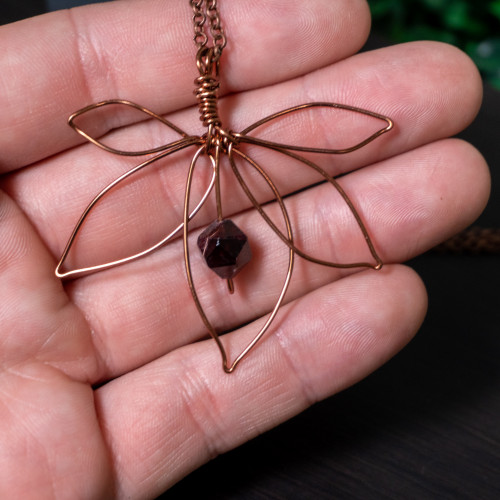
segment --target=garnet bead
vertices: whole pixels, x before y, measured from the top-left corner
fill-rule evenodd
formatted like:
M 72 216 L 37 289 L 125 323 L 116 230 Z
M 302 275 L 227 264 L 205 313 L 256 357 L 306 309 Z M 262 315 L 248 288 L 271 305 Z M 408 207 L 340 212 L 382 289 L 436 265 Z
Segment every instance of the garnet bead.
M 224 279 L 231 279 L 251 260 L 251 252 L 247 237 L 231 220 L 227 219 L 213 221 L 198 237 L 197 244 L 204 257 L 209 268 L 213 270 L 217 275 Z

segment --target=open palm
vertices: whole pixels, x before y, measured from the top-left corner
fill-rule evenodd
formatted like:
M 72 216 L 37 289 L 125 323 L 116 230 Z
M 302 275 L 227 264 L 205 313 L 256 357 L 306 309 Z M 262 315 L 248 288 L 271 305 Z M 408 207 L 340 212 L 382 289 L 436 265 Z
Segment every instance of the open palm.
M 399 263 L 430 248 L 473 221 L 485 205 L 490 181 L 483 159 L 470 145 L 448 137 L 462 130 L 475 116 L 481 100 L 481 82 L 471 62 L 455 48 L 433 43 L 416 43 L 355 55 L 367 36 L 370 15 L 364 0 L 326 0 L 278 2 L 220 2 L 229 43 L 223 61 L 223 93 L 232 94 L 221 102 L 222 111 L 235 131 L 270 113 L 302 102 L 326 101 L 350 104 L 391 116 L 397 127 L 357 153 L 331 159 L 330 174 L 345 174 L 342 181 L 363 217 L 386 265 L 381 271 L 335 271 L 298 261 L 282 318 L 232 376 L 223 373 L 215 343 L 201 340 L 207 335 L 191 299 L 182 268 L 182 242 L 178 239 L 146 259 L 62 284 L 54 275 L 54 267 L 74 224 L 87 202 L 130 163 L 84 143 L 64 124 L 68 115 L 81 107 L 111 97 L 130 99 L 182 123 L 195 123 L 193 104 L 194 52 L 189 2 L 178 0 L 119 1 L 51 14 L 0 28 L 0 167 L 3 173 L 0 197 L 0 392 L 0 497 L 5 498 L 152 498 L 207 460 L 240 444 L 366 376 L 399 350 L 418 329 L 426 310 L 426 293 L 416 274 Z M 296 214 L 296 234 L 307 233 L 314 246 L 329 245 L 341 255 L 366 251 L 353 223 L 335 236 L 329 234 L 328 217 L 343 207 L 305 168 L 288 172 L 283 183 L 291 212 Z M 224 286 L 206 273 L 199 278 L 202 297 L 215 322 L 232 331 L 223 338 L 231 352 L 239 352 L 255 334 L 254 323 L 274 305 L 272 294 L 256 294 L 252 310 L 236 298 L 229 312 L 223 308 Z M 242 197 L 230 195 L 225 208 L 247 227 L 256 248 L 283 244 L 264 241 L 265 224 Z M 158 178 L 157 189 L 182 193 L 185 186 L 186 159 L 178 158 Z M 256 258 L 246 276 L 265 291 L 283 277 L 281 268 L 260 274 Z M 326 141 L 336 126 L 325 115 L 317 125 Z M 138 208 L 157 194 L 153 192 L 133 192 Z M 193 229 L 209 224 L 208 211 L 192 222 Z M 277 177 L 287 166 L 273 161 L 267 168 Z M 110 224 L 105 227 L 111 242 L 123 228 Z M 111 250 L 95 239 L 92 251 L 104 254 Z M 304 122 L 304 145 L 314 138 Z M 308 228 L 313 214 L 326 222 Z M 180 212 L 164 214 L 175 225 Z

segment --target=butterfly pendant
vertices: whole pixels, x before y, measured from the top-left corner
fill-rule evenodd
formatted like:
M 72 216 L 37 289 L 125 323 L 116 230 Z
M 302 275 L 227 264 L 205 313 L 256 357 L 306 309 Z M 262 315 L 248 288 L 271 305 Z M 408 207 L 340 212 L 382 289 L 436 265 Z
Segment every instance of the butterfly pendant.
M 381 269 L 382 262 L 376 251 L 365 225 L 351 200 L 335 178 L 314 162 L 298 153 L 345 154 L 358 150 L 392 129 L 394 125 L 391 119 L 380 114 L 348 105 L 325 102 L 314 102 L 291 107 L 265 117 L 238 133 L 227 131 L 222 127 L 217 110 L 217 91 L 218 87 L 217 70 L 210 60 L 210 53 L 205 53 L 198 64 L 200 75 L 196 80 L 198 102 L 202 120 L 207 129 L 206 134 L 199 136 L 188 134 L 168 120 L 141 106 L 127 100 L 111 99 L 87 106 L 71 115 L 68 122 L 75 131 L 93 144 L 106 151 L 123 156 L 150 156 L 145 161 L 129 170 L 102 189 L 86 208 L 74 228 L 55 270 L 56 276 L 62 279 L 74 278 L 134 261 L 151 253 L 169 242 L 182 233 L 185 267 L 188 285 L 201 319 L 220 350 L 224 372 L 231 373 L 270 328 L 285 297 L 291 278 L 296 255 L 316 264 L 336 268 L 353 268 L 360 267 Z M 233 278 L 251 257 L 246 235 L 231 220 L 223 218 L 220 186 L 220 163 L 223 155 L 228 158 L 228 162 L 236 180 L 252 205 L 273 231 L 288 248 L 288 261 L 287 272 L 280 292 L 274 306 L 263 325 L 248 345 L 231 362 L 219 335 L 209 319 L 199 299 L 193 279 L 188 241 L 189 223 L 201 209 L 214 190 L 216 195 L 217 219 L 198 237 L 198 245 L 207 263 L 221 278 L 226 279 L 230 294 L 234 291 Z M 148 248 L 132 255 L 101 264 L 67 270 L 63 269 L 68 257 L 82 226 L 94 208 L 108 193 L 135 174 L 160 160 L 189 147 L 196 148 L 188 170 L 184 199 L 183 220 L 167 235 Z M 315 171 L 338 192 L 354 217 L 373 260 L 369 262 L 338 263 L 317 258 L 303 251 L 294 244 L 292 224 L 282 196 L 270 175 L 240 147 L 245 144 L 271 149 Z M 259 138 L 250 134 L 260 127 L 281 118 L 314 108 L 323 109 L 336 109 L 367 116 L 383 122 L 383 126 L 361 141 L 345 149 L 327 149 L 283 144 Z M 155 148 L 137 151 L 127 151 L 110 147 L 81 128 L 75 123 L 80 116 L 110 105 L 134 109 L 169 128 L 180 137 L 176 140 Z M 239 161 L 257 172 L 272 192 L 280 210 L 286 230 L 280 229 L 265 211 L 240 172 Z M 190 209 L 194 173 L 201 157 L 208 158 L 212 171 L 209 184 L 195 207 Z

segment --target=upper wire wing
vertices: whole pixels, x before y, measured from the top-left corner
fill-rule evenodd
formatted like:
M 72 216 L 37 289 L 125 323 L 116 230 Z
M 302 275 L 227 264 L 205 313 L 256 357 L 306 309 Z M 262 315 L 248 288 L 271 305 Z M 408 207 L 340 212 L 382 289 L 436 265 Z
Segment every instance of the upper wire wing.
M 280 111 L 263 118 L 249 126 L 239 133 L 234 135 L 242 142 L 246 142 L 269 147 L 275 149 L 283 150 L 282 149 L 299 151 L 308 153 L 343 154 L 349 153 L 361 148 L 392 129 L 394 125 L 393 121 L 388 117 L 368 110 L 352 106 L 335 103 L 323 102 L 314 102 L 299 105 Z M 385 122 L 385 126 L 371 133 L 362 139 L 347 147 L 339 148 L 310 147 L 276 142 L 248 135 L 251 132 L 264 125 L 282 118 L 293 113 L 314 109 L 315 108 L 319 109 L 324 108 L 335 110 L 342 110 L 370 117 Z
M 68 123 L 71 128 L 90 142 L 102 149 L 112 153 L 124 156 L 139 156 L 158 153 L 173 148 L 182 143 L 186 139 L 190 137 L 187 133 L 168 120 L 148 109 L 136 103 L 126 100 L 114 99 L 110 99 L 86 106 L 72 114 L 68 119 Z M 98 138 L 94 136 L 96 134 L 77 124 L 77 119 L 82 117 L 93 118 L 89 115 L 95 114 L 99 110 L 108 106 L 115 106 L 119 108 L 123 111 L 131 111 L 138 112 L 143 119 L 152 119 L 157 121 L 171 129 L 176 134 L 180 136 L 180 138 L 152 148 L 140 150 L 127 150 L 115 147 L 105 144 Z M 100 131 L 99 136 L 101 136 L 113 129 L 111 125 L 108 130 Z M 98 120 L 91 121 L 95 124 Z

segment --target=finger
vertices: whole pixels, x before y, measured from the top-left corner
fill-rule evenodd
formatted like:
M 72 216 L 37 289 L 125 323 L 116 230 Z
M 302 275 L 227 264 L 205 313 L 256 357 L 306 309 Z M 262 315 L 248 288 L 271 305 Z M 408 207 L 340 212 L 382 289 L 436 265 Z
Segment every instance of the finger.
M 54 498 L 55 493 L 63 498 L 112 498 L 113 485 L 108 453 L 95 412 L 92 388 L 87 384 L 75 380 L 46 363 L 34 359 L 30 362 L 3 364 L 0 374 L 0 415 L 2 423 L 0 434 L 2 445 L 0 449 L 0 497 L 5 498 Z
M 2 327 L 0 361 L 3 371 L 26 364 L 40 364 L 56 368 L 72 378 L 82 381 L 94 380 L 99 377 L 100 366 L 96 357 L 91 335 L 87 325 L 79 310 L 68 299 L 59 281 L 54 277 L 53 270 L 54 261 L 23 214 L 10 198 L 0 191 L 0 236 L 2 243 L 0 250 L 0 319 Z
M 0 343 L 0 419 L 2 423 L 0 430 L 0 498 L 34 498 L 52 498 L 55 491 L 67 498 L 109 498 L 111 489 L 109 458 L 104 444 L 95 412 L 92 390 L 87 381 L 99 379 L 100 365 L 94 349 L 91 333 L 80 311 L 69 300 L 53 272 L 54 261 L 21 211 L 4 192 L 0 191 Z M 70 462 L 65 458 L 72 454 Z
M 153 497 L 211 458 L 237 446 L 300 412 L 313 403 L 343 389 L 364 377 L 392 356 L 411 338 L 423 319 L 426 307 L 425 291 L 419 279 L 410 269 L 392 266 L 379 273 L 364 272 L 323 288 L 285 307 L 286 327 L 283 323 L 232 376 L 225 375 L 218 367 L 218 353 L 214 345 L 206 342 L 186 347 L 105 385 L 96 392 L 96 402 L 106 438 L 115 459 L 115 471 L 122 497 L 140 495 Z M 245 329 L 224 339 L 233 351 L 239 351 L 253 334 Z
M 488 170 L 481 156 L 469 144 L 456 140 L 434 143 L 348 175 L 342 179 L 342 185 L 353 201 L 369 230 L 376 248 L 385 263 L 404 261 L 426 250 L 472 222 L 484 208 L 489 192 Z M 70 295 L 89 321 L 108 371 L 105 377 L 109 378 L 140 366 L 162 354 L 207 335 L 197 312 L 185 279 L 182 244 L 179 240 L 144 260 L 76 281 L 69 286 Z M 248 236 L 255 257 L 235 280 L 236 294 L 229 297 L 224 282 L 206 268 L 196 248 L 196 233 L 191 239 L 193 273 L 199 297 L 209 318 L 219 331 L 226 331 L 267 313 L 277 300 L 286 272 L 288 251 L 282 241 L 275 237 L 264 221 L 253 211 L 234 218 L 235 222 Z M 344 202 L 329 185 L 322 185 L 290 198 L 287 202 L 297 246 L 325 260 L 341 261 L 366 260 L 370 257 L 363 236 Z M 297 258 L 287 300 L 302 296 L 318 287 L 345 276 L 347 272 L 316 265 Z M 280 210 L 271 206 L 266 208 L 271 216 Z
M 463 53 L 452 47 L 431 43 L 414 43 L 358 55 L 314 73 L 307 83 L 301 79 L 252 92 L 244 99 L 240 96 L 228 100 L 227 107 L 235 112 L 230 126 L 239 131 L 262 116 L 261 109 L 269 106 L 269 112 L 308 100 L 328 101 L 350 103 L 388 115 L 395 121 L 395 129 L 358 151 L 345 155 L 314 157 L 333 176 L 413 148 L 430 141 L 455 134 L 469 123 L 477 112 L 481 99 L 481 82 L 471 61 Z M 17 199 L 55 255 L 60 255 L 79 215 L 97 192 L 137 162 L 105 153 L 90 145 L 40 164 L 37 168 L 24 170 L 10 180 L 8 190 Z M 96 234 L 80 240 L 100 241 L 98 246 L 84 248 L 87 256 L 98 248 L 101 258 L 106 260 L 106 252 L 119 248 L 126 254 L 141 250 L 137 246 L 139 238 L 120 240 L 123 225 L 107 223 L 121 218 L 124 206 L 132 216 L 127 219 L 127 234 L 141 235 L 147 226 L 148 236 L 153 243 L 172 230 L 182 219 L 182 209 L 187 167 L 193 154 L 191 150 L 171 157 L 151 169 L 150 183 L 145 178 L 114 195 L 108 196 L 106 208 L 94 211 Z M 311 145 L 322 143 L 324 147 L 341 147 L 357 141 L 349 137 L 365 138 L 381 125 L 375 120 L 345 112 L 340 114 L 299 114 L 280 126 L 276 139 L 283 142 Z M 290 164 L 289 158 L 274 155 L 271 159 L 265 148 L 252 148 L 252 157 L 259 161 L 279 183 L 281 192 L 287 194 L 317 181 L 316 174 L 301 165 Z M 239 193 L 232 178 L 223 186 L 225 214 L 230 214 L 249 207 L 249 201 L 235 193 Z M 208 212 L 194 219 L 192 228 L 208 223 L 213 215 Z M 177 117 L 183 126 L 185 121 L 198 122 L 196 113 L 186 112 Z M 260 195 L 269 197 L 269 190 L 264 190 Z M 412 78 L 408 79 L 409 68 L 413 68 Z M 151 210 L 151 200 L 159 200 Z M 145 135 L 155 137 L 154 131 Z M 202 187 L 207 185 L 209 173 Z M 202 190 L 199 185 L 197 200 Z M 94 174 L 98 165 L 99 175 Z
M 160 1 L 124 2 L 113 2 L 49 14 L 0 28 L 2 51 L 0 58 L 0 103 L 2 110 L 0 125 L 1 170 L 5 172 L 47 157 L 77 143 L 78 139 L 65 124 L 69 114 L 93 102 L 111 98 L 128 98 L 163 114 L 192 104 L 193 81 L 196 76 L 195 53 L 191 9 L 186 1 L 173 0 L 168 3 Z M 283 9 L 267 2 L 253 2 L 251 9 L 244 1 L 233 1 L 221 5 L 222 22 L 230 40 L 224 55 L 224 92 L 241 90 L 269 84 L 307 72 L 352 54 L 362 46 L 369 31 L 369 13 L 366 3 L 360 0 L 315 0 L 304 7 L 303 2 L 291 1 Z M 262 30 L 262 36 L 256 36 L 255 26 Z

